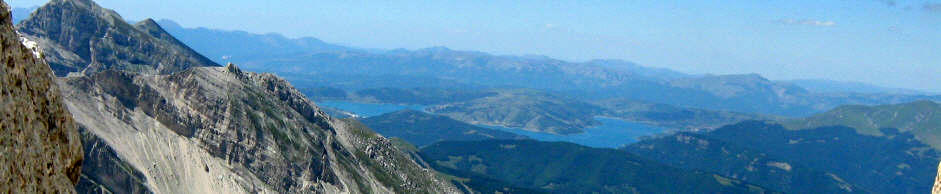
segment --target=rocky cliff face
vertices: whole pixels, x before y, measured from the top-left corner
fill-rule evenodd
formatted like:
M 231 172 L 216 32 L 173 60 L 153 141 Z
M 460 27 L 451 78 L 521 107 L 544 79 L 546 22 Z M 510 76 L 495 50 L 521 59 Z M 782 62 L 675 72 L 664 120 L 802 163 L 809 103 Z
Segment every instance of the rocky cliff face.
M 71 72 L 96 72 L 113 69 L 138 72 L 159 73 L 163 74 L 180 71 L 190 67 L 207 66 L 219 66 L 178 41 L 149 19 L 134 25 L 128 24 L 114 11 L 102 8 L 90 0 L 54 0 L 41 7 L 29 18 L 18 24 L 17 28 L 22 34 L 39 43 L 50 65 L 57 75 L 63 76 Z
M 937 175 L 932 189 L 932 194 L 941 194 L 941 164 L 939 164 L 939 167 Z
M 0 76 L 0 154 L 0 193 L 74 193 L 73 184 L 78 181 L 82 160 L 82 152 L 78 132 L 70 114 L 62 103 L 50 67 L 34 54 L 36 51 L 21 44 L 22 40 L 14 30 L 8 5 L 0 1 Z
M 193 68 L 168 75 L 154 75 L 115 71 L 106 71 L 84 76 L 73 76 L 59 80 L 69 109 L 75 113 L 76 121 L 91 134 L 101 139 L 98 144 L 107 145 L 122 162 L 103 162 L 122 165 L 105 165 L 115 172 L 128 172 L 116 177 L 100 177 L 115 174 L 86 172 L 91 188 L 102 190 L 124 190 L 114 187 L 122 184 L 100 184 L 103 180 L 131 183 L 139 182 L 155 193 L 252 193 L 256 192 L 325 193 L 347 192 L 362 193 L 402 192 L 407 193 L 438 193 L 455 191 L 451 185 L 438 179 L 392 146 L 390 142 L 356 123 L 330 118 L 285 81 L 272 75 L 243 72 L 231 64 L 227 67 L 207 67 Z

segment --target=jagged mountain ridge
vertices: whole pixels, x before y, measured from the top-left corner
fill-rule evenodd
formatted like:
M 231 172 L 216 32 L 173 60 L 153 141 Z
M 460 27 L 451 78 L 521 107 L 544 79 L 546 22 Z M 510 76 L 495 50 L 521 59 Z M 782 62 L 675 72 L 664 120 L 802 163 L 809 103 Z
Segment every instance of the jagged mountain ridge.
M 0 67 L 0 154 L 0 193 L 74 193 L 73 185 L 79 180 L 83 157 L 81 142 L 75 123 L 62 101 L 51 70 L 47 64 L 39 57 L 34 43 L 20 37 L 14 30 L 8 5 L 4 2 L 0 2 Z
M 44 54 L 44 59 L 49 63 L 56 75 L 63 76 L 73 72 L 85 72 L 90 73 L 113 69 L 139 72 L 168 73 L 180 71 L 189 67 L 210 66 L 219 66 L 178 41 L 149 19 L 134 25 L 126 23 L 124 19 L 114 11 L 102 8 L 90 0 L 53 0 L 37 9 L 30 17 L 17 24 L 17 30 L 32 40 L 40 44 Z

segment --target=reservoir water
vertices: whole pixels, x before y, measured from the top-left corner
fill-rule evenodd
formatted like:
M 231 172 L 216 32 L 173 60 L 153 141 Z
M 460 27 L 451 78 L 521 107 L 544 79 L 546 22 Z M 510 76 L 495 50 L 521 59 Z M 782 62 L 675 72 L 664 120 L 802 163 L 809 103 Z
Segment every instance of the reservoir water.
M 608 148 L 617 148 L 632 143 L 637 142 L 639 137 L 654 135 L 666 132 L 666 129 L 641 123 L 634 122 L 611 118 L 599 117 L 595 117 L 602 124 L 597 126 L 588 128 L 582 133 L 566 135 L 561 135 L 528 131 L 522 129 L 494 126 L 480 125 L 483 127 L 492 128 L 530 137 L 537 140 L 556 142 L 556 141 L 569 142 L 591 147 Z M 418 110 L 422 110 L 427 106 L 419 105 L 378 104 L 372 103 L 361 103 L 345 101 L 326 101 L 316 103 L 319 105 L 338 109 L 351 112 L 363 117 L 377 116 L 383 114 L 407 109 Z
M 601 125 L 585 129 L 582 133 L 566 135 L 561 135 L 528 131 L 520 129 L 495 126 L 483 126 L 488 128 L 499 129 L 505 131 L 527 136 L 536 140 L 554 142 L 560 141 L 565 142 L 569 142 L 591 147 L 606 148 L 618 148 L 638 141 L 639 137 L 654 135 L 668 131 L 663 128 L 645 124 L 610 118 L 596 117 L 595 119 L 602 123 Z

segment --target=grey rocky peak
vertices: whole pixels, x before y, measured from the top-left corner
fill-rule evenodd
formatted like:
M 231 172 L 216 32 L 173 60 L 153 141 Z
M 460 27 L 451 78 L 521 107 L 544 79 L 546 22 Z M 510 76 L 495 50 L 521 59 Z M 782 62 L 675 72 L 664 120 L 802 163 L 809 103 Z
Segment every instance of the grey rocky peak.
M 37 55 L 36 51 L 22 44 L 23 40 L 14 30 L 8 5 L 0 1 L 0 61 L 4 61 L 0 65 L 0 154 L 0 193 L 74 193 L 73 185 L 78 181 L 83 157 L 81 144 L 76 126 L 70 113 L 63 104 L 51 70 Z
M 171 36 L 150 19 L 141 22 L 135 25 L 128 24 L 120 15 L 111 10 L 105 9 L 90 0 L 54 0 L 40 8 L 27 19 L 18 24 L 17 30 L 32 40 L 37 42 L 46 54 L 45 58 L 58 76 L 63 76 L 73 72 L 93 73 L 111 69 L 138 72 L 163 74 L 181 71 L 189 67 L 210 66 L 220 66 L 194 51 Z
M 226 69 L 230 72 L 237 74 L 241 74 L 241 70 L 234 64 L 233 63 L 229 63 L 226 65 Z

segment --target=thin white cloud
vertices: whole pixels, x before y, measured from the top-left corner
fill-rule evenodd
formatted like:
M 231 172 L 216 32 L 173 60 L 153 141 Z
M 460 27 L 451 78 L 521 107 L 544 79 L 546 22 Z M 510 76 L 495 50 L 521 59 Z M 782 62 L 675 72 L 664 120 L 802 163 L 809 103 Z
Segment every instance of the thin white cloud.
M 778 23 L 790 25 L 802 25 L 813 26 L 824 27 L 828 27 L 836 25 L 836 22 L 830 21 L 823 21 L 817 20 L 803 19 L 799 20 L 793 19 L 781 19 L 776 21 L 778 22 Z

